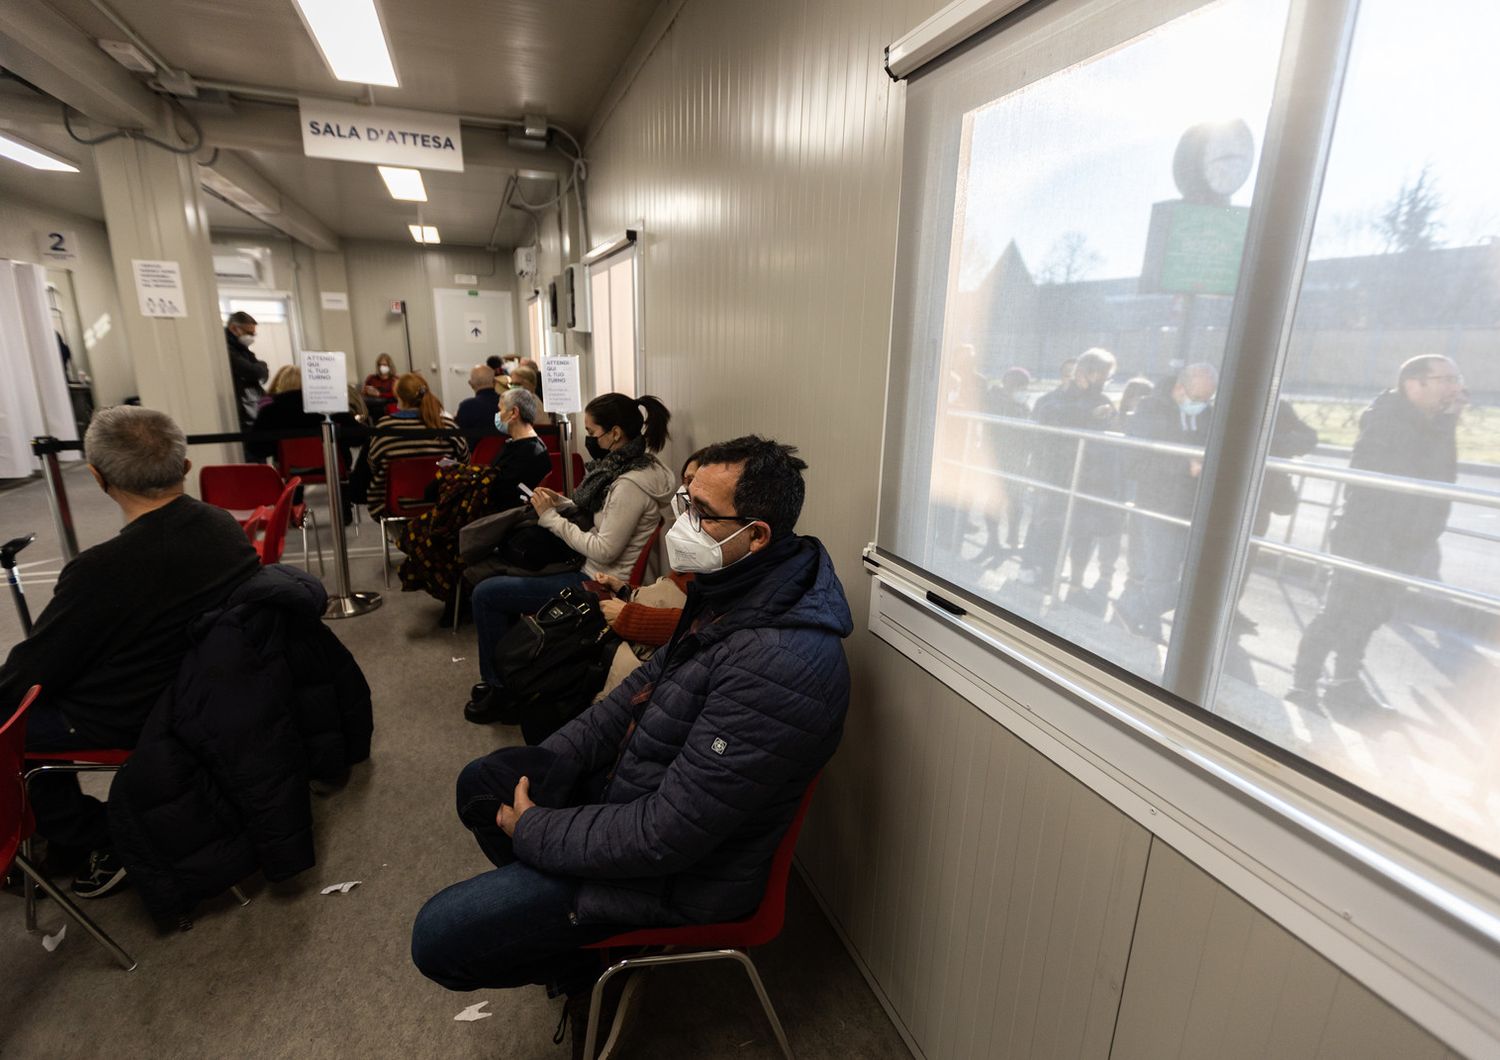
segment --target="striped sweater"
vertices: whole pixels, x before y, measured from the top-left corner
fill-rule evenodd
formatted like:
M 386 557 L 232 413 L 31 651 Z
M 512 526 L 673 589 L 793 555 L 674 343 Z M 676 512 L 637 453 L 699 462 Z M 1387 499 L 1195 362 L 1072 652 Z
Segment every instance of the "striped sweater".
M 370 475 L 368 509 L 371 515 L 378 518 L 386 512 L 387 469 L 391 461 L 416 457 L 430 457 L 435 461 L 447 456 L 460 460 L 466 459 L 469 451 L 467 441 L 461 437 L 435 438 L 380 436 L 370 440 L 367 459 Z M 378 427 L 401 431 L 418 432 L 428 430 L 420 418 L 397 415 L 384 418 Z M 453 419 L 445 413 L 440 427 L 447 429 L 456 429 Z

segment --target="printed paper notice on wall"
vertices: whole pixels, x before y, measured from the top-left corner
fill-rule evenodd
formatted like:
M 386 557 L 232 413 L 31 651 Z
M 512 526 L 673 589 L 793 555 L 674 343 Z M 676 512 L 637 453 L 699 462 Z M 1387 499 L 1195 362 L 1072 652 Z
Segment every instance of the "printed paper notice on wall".
M 582 411 L 578 357 L 565 355 L 544 358 L 542 362 L 543 378 L 543 390 L 546 395 L 546 406 L 549 413 L 574 413 Z
M 187 317 L 186 300 L 183 291 L 180 264 L 175 261 L 131 259 L 137 291 L 140 312 L 143 316 L 155 318 L 183 318 Z
M 321 293 L 321 305 L 323 310 L 330 311 L 348 311 L 349 307 L 347 292 L 338 292 L 326 291 Z
M 347 412 L 349 408 L 348 384 L 346 378 L 345 353 L 338 351 L 304 351 L 302 355 L 302 406 L 305 411 L 319 413 L 332 413 Z
M 464 324 L 464 334 L 466 343 L 483 344 L 487 341 L 487 323 L 485 315 L 470 314 L 465 317 Z

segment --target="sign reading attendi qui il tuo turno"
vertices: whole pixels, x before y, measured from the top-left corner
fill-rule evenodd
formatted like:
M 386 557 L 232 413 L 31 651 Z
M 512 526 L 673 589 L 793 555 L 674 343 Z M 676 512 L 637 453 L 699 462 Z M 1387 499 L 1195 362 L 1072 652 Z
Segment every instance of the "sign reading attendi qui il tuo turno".
M 299 98 L 299 112 L 305 156 L 413 168 L 460 172 L 464 169 L 460 126 L 456 116 L 307 98 Z

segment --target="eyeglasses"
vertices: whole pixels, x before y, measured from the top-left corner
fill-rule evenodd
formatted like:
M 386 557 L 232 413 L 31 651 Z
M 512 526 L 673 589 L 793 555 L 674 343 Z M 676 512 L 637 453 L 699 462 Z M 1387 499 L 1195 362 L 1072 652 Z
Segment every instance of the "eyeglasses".
M 673 496 L 671 504 L 675 515 L 687 514 L 690 527 L 696 532 L 700 531 L 704 522 L 719 521 L 728 521 L 746 524 L 761 521 L 755 518 L 735 515 L 721 516 L 703 511 L 691 497 L 686 488 L 680 488 Z

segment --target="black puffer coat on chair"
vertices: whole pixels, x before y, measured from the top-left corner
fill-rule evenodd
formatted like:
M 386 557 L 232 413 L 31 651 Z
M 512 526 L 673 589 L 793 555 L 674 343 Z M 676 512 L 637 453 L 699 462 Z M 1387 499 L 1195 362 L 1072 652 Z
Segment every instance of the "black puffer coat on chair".
M 286 879 L 315 864 L 309 779 L 338 779 L 350 765 L 368 758 L 373 724 L 369 688 L 355 660 L 320 620 L 327 594 L 317 579 L 299 569 L 277 565 L 263 568 L 236 590 L 223 608 L 204 615 L 191 629 L 193 646 L 175 680 L 154 707 L 133 754 L 115 780 L 109 802 L 110 825 L 117 852 L 148 909 L 163 928 L 181 924 L 199 901 L 221 893 L 259 869 L 270 880 Z

